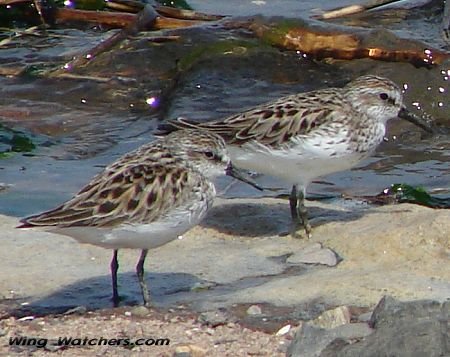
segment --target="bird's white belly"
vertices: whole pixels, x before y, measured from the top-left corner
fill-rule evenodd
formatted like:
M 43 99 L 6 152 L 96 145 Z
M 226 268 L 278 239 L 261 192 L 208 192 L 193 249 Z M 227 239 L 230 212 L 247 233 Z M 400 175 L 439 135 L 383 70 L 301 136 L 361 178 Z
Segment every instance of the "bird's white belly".
M 325 153 L 320 153 L 309 152 L 305 154 L 294 150 L 277 150 L 269 151 L 250 150 L 230 145 L 229 149 L 231 158 L 234 165 L 241 168 L 280 178 L 291 184 L 297 184 L 304 187 L 308 185 L 311 181 L 318 177 L 341 171 L 346 170 L 358 164 L 365 156 L 357 153 L 349 153 L 338 156 L 331 156 Z
M 198 224 L 202 217 L 190 217 L 187 213 L 183 219 L 179 217 L 177 223 L 173 220 L 167 221 L 162 220 L 153 222 L 148 224 L 123 224 L 113 228 L 91 227 L 75 227 L 55 228 L 50 230 L 52 232 L 68 236 L 75 239 L 81 243 L 85 243 L 112 249 L 130 248 L 133 249 L 152 249 L 163 245 L 175 239 L 187 231 L 192 227 Z

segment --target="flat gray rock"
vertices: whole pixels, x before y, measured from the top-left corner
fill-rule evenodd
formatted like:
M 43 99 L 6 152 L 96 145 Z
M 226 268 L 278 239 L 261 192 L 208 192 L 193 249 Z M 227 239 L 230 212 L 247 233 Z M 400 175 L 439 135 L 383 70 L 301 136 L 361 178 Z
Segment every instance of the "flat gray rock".
M 374 332 L 369 334 L 369 326 L 363 323 L 343 325 L 333 329 L 322 329 L 306 323 L 300 328 L 288 350 L 287 357 L 362 357 L 385 356 L 408 357 L 441 357 L 450 355 L 450 336 L 449 331 L 450 301 L 442 303 L 435 301 L 428 300 L 405 302 L 401 302 L 391 297 L 383 297 L 372 314 L 371 323 Z M 362 339 L 358 342 L 352 341 L 356 338 Z
M 336 356 L 343 357 L 363 357 L 388 355 L 401 357 L 405 356 L 424 356 L 431 357 L 450 356 L 450 334 L 449 330 L 450 306 L 450 301 L 442 303 L 435 301 L 428 300 L 405 302 L 401 302 L 391 297 L 384 297 L 377 306 L 372 315 L 371 322 L 375 332 L 359 343 L 346 346 L 340 350 L 336 350 Z
M 319 243 L 314 243 L 309 245 L 302 250 L 294 254 L 287 259 L 287 262 L 291 264 L 298 264 L 302 263 L 307 264 L 317 264 L 329 266 L 333 267 L 338 264 L 338 258 L 335 252 L 329 248 L 325 248 Z
M 370 335 L 373 331 L 366 323 L 354 323 L 343 325 L 330 329 L 326 329 L 315 326 L 309 323 L 304 323 L 294 336 L 294 340 L 289 347 L 286 356 L 289 357 L 317 357 L 321 356 L 322 351 L 331 343 L 336 340 L 350 340 L 362 338 Z

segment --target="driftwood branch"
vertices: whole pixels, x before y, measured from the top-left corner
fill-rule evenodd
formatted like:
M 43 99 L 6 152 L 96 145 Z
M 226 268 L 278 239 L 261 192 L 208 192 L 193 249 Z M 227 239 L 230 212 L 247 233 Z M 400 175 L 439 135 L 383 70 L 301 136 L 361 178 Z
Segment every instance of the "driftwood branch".
M 442 63 L 449 58 L 449 54 L 439 50 L 431 48 L 419 42 L 399 38 L 387 30 L 373 30 L 350 28 L 328 24 L 326 26 L 314 20 L 308 21 L 259 18 L 255 17 L 245 20 L 224 19 L 220 24 L 226 28 L 245 28 L 253 32 L 256 36 L 272 45 L 286 49 L 299 51 L 312 58 L 319 59 L 329 58 L 347 60 L 366 58 L 377 60 L 388 61 L 408 62 L 416 66 L 423 66 L 427 67 Z M 102 24 L 112 27 L 118 27 L 123 29 L 92 49 L 76 58 L 51 74 L 59 76 L 72 72 L 75 68 L 84 66 L 101 53 L 109 50 L 122 40 L 143 30 L 177 29 L 188 27 L 222 19 L 222 16 L 201 14 L 193 11 L 175 9 L 159 6 L 155 8 L 133 0 L 110 0 L 108 6 L 124 8 L 133 13 L 102 11 L 90 11 L 61 8 L 54 9 L 53 16 L 57 23 L 63 23 L 69 21 L 77 21 Z M 377 4 L 386 3 L 387 0 L 374 0 L 366 7 L 373 7 Z M 26 1 L 30 0 L 0 0 L 0 4 Z M 448 13 L 448 3 L 446 8 Z
M 41 0 L 0 0 L 0 6 L 11 5 L 32 1 L 43 24 L 47 22 L 53 23 L 54 21 L 60 24 L 70 22 L 76 22 L 93 23 L 115 28 L 125 28 L 131 26 L 136 22 L 135 14 L 141 12 L 146 5 L 141 2 L 134 0 L 113 0 L 106 2 L 106 6 L 111 9 L 120 11 L 96 11 L 54 7 L 49 12 L 51 13 L 52 21 L 45 21 L 46 14 L 41 10 Z M 181 28 L 188 27 L 200 24 L 206 21 L 216 21 L 225 17 L 223 16 L 206 14 L 199 12 L 162 6 L 155 6 L 154 9 L 158 15 L 151 29 L 155 30 Z
M 318 20 L 329 20 L 343 17 L 365 12 L 371 10 L 377 9 L 383 6 L 391 4 L 397 2 L 401 2 L 398 0 L 370 0 L 365 3 L 347 6 L 333 9 L 311 17 Z M 442 26 L 441 24 L 442 32 L 442 36 L 445 41 L 450 42 L 450 1 L 445 1 L 445 5 L 443 13 Z M 421 2 L 418 6 L 425 6 Z
M 132 13 L 103 11 L 93 11 L 61 8 L 56 10 L 54 15 L 56 23 L 75 22 L 73 21 L 92 23 L 103 25 L 116 28 L 125 28 L 136 22 L 136 15 Z M 168 29 L 183 28 L 198 25 L 204 22 L 203 20 L 188 20 L 176 18 L 171 18 L 158 15 L 151 27 L 147 28 L 147 30 L 155 30 Z
M 125 28 L 129 26 L 135 22 L 136 15 L 131 13 L 119 12 L 99 11 L 81 10 L 64 8 L 60 8 L 55 10 L 55 19 L 57 23 L 74 22 L 81 22 L 94 23 L 103 25 L 115 28 Z
M 420 42 L 416 41 L 403 39 L 386 30 L 370 30 L 353 28 L 349 29 L 339 26 L 330 27 L 330 25 L 324 26 L 312 23 L 294 22 L 277 23 L 257 20 L 247 26 L 260 38 L 273 45 L 287 49 L 299 51 L 316 59 L 330 58 L 348 60 L 366 58 L 377 60 L 397 62 L 408 62 L 418 67 L 427 67 L 442 63 L 449 58 L 450 54 L 427 46 Z M 385 44 L 389 42 L 389 47 Z
M 365 58 L 377 60 L 397 62 L 409 62 L 416 66 L 430 66 L 441 63 L 448 58 L 449 54 L 439 50 L 431 48 L 419 42 L 399 38 L 390 32 L 385 30 L 370 31 L 363 29 L 348 28 L 329 25 L 319 26 L 317 22 L 285 21 L 279 20 L 272 22 L 256 18 L 245 21 L 238 21 L 231 19 L 223 22 L 223 26 L 248 28 L 257 36 L 275 46 L 291 50 L 297 50 L 316 59 L 330 58 L 347 60 Z M 177 18 L 162 16 L 159 13 L 152 25 L 152 30 L 184 28 L 200 24 L 204 22 L 202 14 L 184 10 L 171 10 L 163 9 L 166 13 L 177 16 Z M 120 13 L 114 17 L 126 27 L 135 21 L 133 14 L 127 14 Z M 96 16 L 85 20 L 107 24 L 111 24 L 111 20 L 106 16 L 101 18 L 101 12 L 96 12 Z M 207 21 L 214 21 L 223 17 L 208 14 Z M 136 8 L 136 2 L 131 0 L 119 0 Z M 386 38 L 389 38 L 390 47 L 386 47 Z M 191 20 L 185 20 L 182 16 L 188 16 Z M 381 0 L 375 0 L 378 4 Z M 58 13 L 56 19 L 60 19 Z

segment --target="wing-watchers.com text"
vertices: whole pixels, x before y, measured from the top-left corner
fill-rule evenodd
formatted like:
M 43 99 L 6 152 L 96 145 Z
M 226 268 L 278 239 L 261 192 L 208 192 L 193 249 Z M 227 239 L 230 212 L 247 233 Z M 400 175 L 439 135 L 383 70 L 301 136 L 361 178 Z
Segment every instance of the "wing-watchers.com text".
M 134 339 L 130 338 L 107 338 L 101 337 L 97 338 L 83 337 L 85 338 L 63 337 L 58 337 L 54 339 L 20 336 L 9 338 L 9 346 L 33 346 L 39 348 L 45 348 L 49 343 L 54 346 L 68 346 L 66 347 L 75 346 L 168 346 L 170 343 L 170 339 L 166 338 L 138 338 Z

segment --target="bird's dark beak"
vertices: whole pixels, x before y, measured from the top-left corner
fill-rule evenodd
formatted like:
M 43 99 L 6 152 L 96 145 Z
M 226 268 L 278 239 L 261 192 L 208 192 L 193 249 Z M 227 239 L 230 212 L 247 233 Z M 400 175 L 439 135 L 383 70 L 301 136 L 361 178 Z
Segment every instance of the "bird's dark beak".
M 436 132 L 436 128 L 429 122 L 415 114 L 412 113 L 403 106 L 399 112 L 398 115 L 399 118 L 406 120 L 414 124 L 419 127 L 425 131 L 430 133 L 434 133 Z
M 227 168 L 226 169 L 226 175 L 230 176 L 250 185 L 257 189 L 263 192 L 263 188 L 262 188 L 251 179 L 249 175 L 234 167 L 230 161 Z

